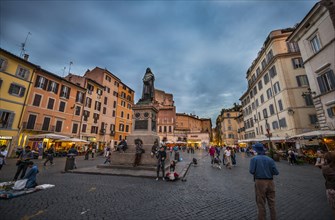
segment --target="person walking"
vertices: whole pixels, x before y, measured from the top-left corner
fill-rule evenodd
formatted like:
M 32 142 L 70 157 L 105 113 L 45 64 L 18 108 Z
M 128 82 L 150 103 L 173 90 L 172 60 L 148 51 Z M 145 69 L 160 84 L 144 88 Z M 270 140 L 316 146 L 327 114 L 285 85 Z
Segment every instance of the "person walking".
M 275 163 L 273 159 L 265 155 L 264 145 L 261 143 L 257 143 L 253 145 L 253 149 L 257 152 L 257 156 L 253 157 L 250 162 L 249 172 L 254 176 L 256 201 L 258 209 L 258 220 L 266 220 L 266 209 L 265 205 L 267 201 L 270 210 L 270 214 L 271 220 L 277 220 L 276 214 L 275 203 L 275 187 L 273 179 L 273 176 L 280 174 L 276 167 Z
M 224 152 L 225 160 L 225 164 L 226 168 L 232 169 L 231 168 L 231 149 L 230 147 L 226 147 L 226 150 Z
M 16 164 L 17 166 L 17 170 L 13 180 L 16 181 L 21 173 L 21 174 L 20 178 L 22 179 L 25 175 L 26 171 L 28 167 L 28 161 L 29 163 L 30 159 L 33 159 L 33 154 L 30 146 L 26 146 L 24 150 L 23 149 L 19 155 L 18 160 Z
M 45 162 L 44 161 L 44 166 L 46 166 L 47 162 L 50 161 L 50 164 L 53 165 L 53 162 L 54 152 L 55 154 L 54 150 L 54 146 L 53 143 L 47 151 L 47 158 Z
M 236 166 L 236 151 L 233 147 L 231 150 L 231 157 L 232 165 L 235 166 Z
M 157 175 L 156 180 L 160 179 L 159 178 L 159 173 L 161 169 L 162 171 L 162 180 L 165 181 L 165 166 L 166 152 L 163 146 L 161 146 L 160 149 L 157 154 Z
M 72 145 L 68 152 L 68 157 L 74 158 L 74 169 L 77 169 L 76 163 L 76 159 L 75 158 L 78 154 L 78 152 L 76 148 L 75 149 L 75 144 L 72 144 Z
M 94 147 L 93 147 L 92 152 L 92 158 L 93 160 L 96 152 L 96 148 Z
M 6 151 L 7 146 L 6 145 L 2 145 L 0 148 L 0 170 L 1 170 L 3 165 L 5 164 L 5 159 L 7 156 L 7 149 Z
M 209 150 L 209 154 L 211 158 L 211 164 L 213 167 L 214 163 L 214 160 L 216 151 L 214 146 L 211 146 Z

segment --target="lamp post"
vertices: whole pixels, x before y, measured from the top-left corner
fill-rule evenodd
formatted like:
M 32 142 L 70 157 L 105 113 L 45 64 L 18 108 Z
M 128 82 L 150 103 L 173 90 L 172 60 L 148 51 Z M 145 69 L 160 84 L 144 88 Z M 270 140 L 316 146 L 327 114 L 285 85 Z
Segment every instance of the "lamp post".
M 272 158 L 273 156 L 273 149 L 271 143 L 271 136 L 270 129 L 268 123 L 268 118 L 267 116 L 263 117 L 265 118 L 266 128 L 268 140 L 268 144 L 271 155 Z

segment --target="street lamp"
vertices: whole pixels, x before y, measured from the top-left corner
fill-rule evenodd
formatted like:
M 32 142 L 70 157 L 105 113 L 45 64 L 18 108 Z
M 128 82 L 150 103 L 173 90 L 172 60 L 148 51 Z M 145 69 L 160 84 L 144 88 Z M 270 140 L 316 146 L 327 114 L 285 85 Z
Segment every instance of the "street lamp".
M 271 143 L 271 137 L 272 133 L 271 135 L 270 130 L 267 119 L 269 118 L 266 116 L 264 116 L 264 117 L 266 124 L 266 128 L 268 140 L 268 144 L 270 152 L 272 153 L 273 151 Z M 271 156 L 273 156 L 272 154 Z
M 309 88 L 307 89 L 308 91 L 307 92 L 303 92 L 302 94 L 302 98 L 303 96 L 304 98 L 310 95 L 316 95 L 316 92 L 315 91 L 311 92 L 313 91 Z

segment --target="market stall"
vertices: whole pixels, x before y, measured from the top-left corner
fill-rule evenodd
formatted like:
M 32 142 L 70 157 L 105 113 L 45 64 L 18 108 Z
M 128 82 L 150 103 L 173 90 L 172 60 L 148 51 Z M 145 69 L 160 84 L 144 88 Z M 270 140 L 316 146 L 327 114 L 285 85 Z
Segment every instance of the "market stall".
M 31 146 L 33 151 L 38 153 L 38 154 L 40 158 L 43 157 L 43 152 L 47 149 L 57 140 L 68 138 L 67 136 L 57 134 L 53 133 L 45 133 L 47 134 L 43 134 L 33 135 L 29 136 L 28 141 L 28 145 Z

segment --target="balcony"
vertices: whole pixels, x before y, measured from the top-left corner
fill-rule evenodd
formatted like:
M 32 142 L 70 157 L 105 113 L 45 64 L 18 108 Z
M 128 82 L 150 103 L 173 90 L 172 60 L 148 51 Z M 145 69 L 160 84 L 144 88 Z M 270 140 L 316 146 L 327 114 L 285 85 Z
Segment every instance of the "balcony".
M 106 133 L 105 129 L 100 129 L 99 134 L 101 135 L 105 135 Z
M 115 135 L 115 131 L 111 131 L 110 134 L 110 136 L 114 136 Z
M 41 124 L 28 124 L 28 122 L 23 122 L 22 127 L 24 130 L 39 131 L 43 131 L 54 132 L 55 130 L 55 126 L 42 127 L 44 126 Z

